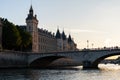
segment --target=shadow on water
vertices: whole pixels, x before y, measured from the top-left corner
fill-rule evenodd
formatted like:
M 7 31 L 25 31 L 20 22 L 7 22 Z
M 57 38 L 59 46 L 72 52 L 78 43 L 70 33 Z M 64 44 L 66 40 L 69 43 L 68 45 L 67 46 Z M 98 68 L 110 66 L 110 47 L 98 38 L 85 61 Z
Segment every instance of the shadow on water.
M 73 67 L 50 67 L 48 68 L 31 68 L 29 69 L 40 70 L 81 70 L 81 68 Z
M 82 68 L 82 70 L 102 70 L 99 68 Z
M 6 68 L 8 69 L 0 69 L 0 80 L 28 80 L 29 74 L 28 70 L 26 69 L 12 69 L 14 68 L 10 69 Z
M 0 80 L 39 80 L 44 79 L 42 80 L 46 79 L 44 80 L 50 80 L 47 78 L 48 77 L 51 78 L 51 76 L 55 77 L 53 75 L 59 76 L 58 75 L 64 76 L 62 75 L 65 74 L 71 74 L 69 73 L 73 74 L 71 73 L 81 70 L 79 68 L 69 67 L 62 67 L 60 68 L 41 68 L 43 69 L 39 68 L 33 69 L 34 68 L 24 69 L 17 69 L 19 68 L 15 69 L 16 68 L 9 69 L 11 68 L 7 69 L 9 68 L 5 69 L 4 67 L 4 69 L 0 69 Z M 48 76 L 47 77 L 46 77 L 44 76 Z M 57 77 L 56 78 L 57 80 Z
M 88 70 L 84 69 L 83 71 L 82 66 L 78 66 L 76 67 L 61 67 L 57 68 L 59 67 L 53 68 L 54 67 L 48 68 L 33 68 L 35 69 L 31 68 L 15 69 L 16 68 L 8 69 L 0 69 L 0 80 L 79 80 L 79 76 L 81 78 L 81 77 L 86 78 L 84 77 L 89 78 L 85 76 L 88 75 L 93 75 L 100 74 L 103 72 L 99 69 L 95 70 L 91 69 L 86 69 Z M 89 80 L 91 79 L 87 79 L 85 80 Z M 84 79 L 80 79 L 83 80 L 84 80 Z
M 16 70 L 22 72 L 20 71 L 27 72 L 31 70 L 101 70 L 98 68 L 89 68 L 83 69 L 83 67 L 81 66 L 73 66 L 71 67 L 54 67 L 40 68 L 0 68 L 0 72 L 6 72 L 7 71 L 15 73 L 13 72 L 16 71 Z
M 8 69 L 0 69 L 0 80 L 96 80 L 97 77 L 101 77 L 97 80 L 102 80 L 106 79 L 106 80 L 110 79 L 109 80 L 113 80 L 114 77 L 113 78 L 111 72 L 113 73 L 118 76 L 115 76 L 116 77 L 117 79 L 120 71 L 120 70 L 113 71 L 113 69 L 112 71 L 107 69 L 106 69 L 106 67 L 103 67 L 106 65 L 103 65 L 99 66 L 105 68 L 105 69 L 106 70 L 97 69 L 84 69 L 83 71 L 82 66 L 72 67 L 62 67 L 56 68 L 58 67 L 54 68 L 34 68 L 36 69 L 31 68 L 15 69 L 16 68 Z M 112 68 L 116 66 L 116 68 L 117 68 L 116 64 L 115 66 L 111 65 L 109 66 L 108 64 L 107 66 L 112 67 Z M 109 77 L 111 78 L 107 77 L 109 74 L 111 76 Z M 106 77 L 105 75 L 106 75 L 107 75 Z M 91 78 L 93 79 L 90 79 Z

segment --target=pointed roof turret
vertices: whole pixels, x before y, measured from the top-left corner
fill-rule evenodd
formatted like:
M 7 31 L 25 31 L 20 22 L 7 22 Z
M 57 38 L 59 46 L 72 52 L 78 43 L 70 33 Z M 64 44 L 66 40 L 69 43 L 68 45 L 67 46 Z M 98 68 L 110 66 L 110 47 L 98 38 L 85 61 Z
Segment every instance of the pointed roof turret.
M 62 39 L 65 40 L 66 40 L 66 36 L 64 32 L 64 31 L 63 29 L 62 35 Z
M 72 42 L 72 39 L 70 34 L 69 33 L 68 42 Z
M 61 37 L 61 35 L 59 29 L 57 29 L 56 36 L 55 35 L 56 39 L 60 39 Z
M 29 13 L 26 19 L 26 20 L 30 20 L 35 19 L 37 20 L 37 15 L 34 16 L 34 13 L 32 5 L 31 4 L 29 11 Z
M 29 11 L 29 14 L 33 15 L 33 11 L 34 13 L 32 6 L 32 4 Z

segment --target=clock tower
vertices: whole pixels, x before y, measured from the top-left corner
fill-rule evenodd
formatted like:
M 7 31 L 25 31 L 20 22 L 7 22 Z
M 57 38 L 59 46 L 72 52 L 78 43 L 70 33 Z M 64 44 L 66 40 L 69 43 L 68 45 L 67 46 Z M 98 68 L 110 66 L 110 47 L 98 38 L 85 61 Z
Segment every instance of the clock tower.
M 30 33 L 32 36 L 32 52 L 38 52 L 39 51 L 38 48 L 39 50 L 38 45 L 38 24 L 37 15 L 34 15 L 34 11 L 33 10 L 32 5 L 31 5 L 28 16 L 27 15 L 26 22 L 27 26 L 26 29 L 29 33 L 30 31 Z

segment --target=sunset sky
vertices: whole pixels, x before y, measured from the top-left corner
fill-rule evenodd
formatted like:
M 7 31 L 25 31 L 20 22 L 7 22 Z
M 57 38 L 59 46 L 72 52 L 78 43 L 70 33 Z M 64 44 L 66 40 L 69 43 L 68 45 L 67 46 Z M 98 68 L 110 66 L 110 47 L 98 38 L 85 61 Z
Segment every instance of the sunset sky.
M 89 40 L 89 48 L 95 48 L 107 46 L 107 47 L 116 46 L 120 46 L 120 0 L 32 0 L 32 4 L 34 11 L 35 15 L 36 13 L 39 21 L 39 23 L 38 27 L 41 28 L 46 29 L 52 32 L 56 32 L 58 26 L 61 32 L 62 32 L 64 28 L 65 33 L 66 31 L 66 35 L 67 35 L 71 34 L 78 46 L 78 48 L 86 48 L 87 46 L 87 40 Z M 26 18 L 31 4 L 31 0 L 1 0 L 0 5 L 0 17 L 6 18 L 10 21 L 18 25 L 25 25 L 25 18 Z M 93 47 L 92 45 L 93 43 Z

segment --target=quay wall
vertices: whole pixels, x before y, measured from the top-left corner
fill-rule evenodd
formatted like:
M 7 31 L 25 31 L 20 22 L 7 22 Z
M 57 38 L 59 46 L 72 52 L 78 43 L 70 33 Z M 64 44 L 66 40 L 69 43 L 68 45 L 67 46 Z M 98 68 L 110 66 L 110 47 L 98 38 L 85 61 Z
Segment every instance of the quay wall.
M 27 54 L 23 53 L 13 52 L 6 51 L 4 52 L 0 52 L 0 68 L 23 68 L 27 67 Z

